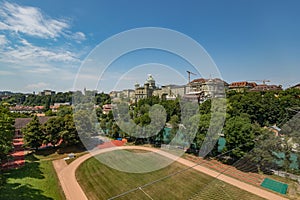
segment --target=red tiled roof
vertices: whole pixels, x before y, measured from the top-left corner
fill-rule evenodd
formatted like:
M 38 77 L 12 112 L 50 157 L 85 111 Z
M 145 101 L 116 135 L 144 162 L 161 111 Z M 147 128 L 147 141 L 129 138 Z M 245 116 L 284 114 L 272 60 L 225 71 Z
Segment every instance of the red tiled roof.
M 15 107 L 10 107 L 9 110 L 14 111 L 35 111 L 44 109 L 44 106 L 34 106 L 36 107 L 30 106 L 13 106 Z
M 252 91 L 277 91 L 282 90 L 281 86 L 274 85 L 270 85 L 262 84 L 261 85 L 257 85 L 257 86 L 249 90 Z
M 195 79 L 191 81 L 191 83 L 202 82 L 200 83 L 205 83 L 206 81 L 206 79 L 202 78 L 198 78 L 200 79 Z
M 254 87 L 258 85 L 254 82 L 240 81 L 242 82 L 234 82 L 229 85 L 229 88 L 244 87 Z

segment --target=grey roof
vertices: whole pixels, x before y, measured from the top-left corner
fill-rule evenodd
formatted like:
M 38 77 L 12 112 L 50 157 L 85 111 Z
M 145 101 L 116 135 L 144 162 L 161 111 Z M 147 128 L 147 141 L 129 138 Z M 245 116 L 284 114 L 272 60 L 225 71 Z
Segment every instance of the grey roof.
M 15 129 L 21 129 L 25 127 L 32 119 L 33 118 L 17 118 L 15 119 L 15 123 L 14 125 Z M 39 117 L 38 117 L 40 124 L 43 124 L 47 122 L 51 117 L 45 116 L 41 116 Z

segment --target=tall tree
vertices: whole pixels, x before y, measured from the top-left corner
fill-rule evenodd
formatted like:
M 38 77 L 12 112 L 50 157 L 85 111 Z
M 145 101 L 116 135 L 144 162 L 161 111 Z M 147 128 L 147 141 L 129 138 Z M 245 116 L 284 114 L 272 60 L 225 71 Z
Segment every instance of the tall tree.
M 79 144 L 80 143 L 80 139 L 78 135 L 74 121 L 73 116 L 69 114 L 68 114 L 64 116 L 63 120 L 64 122 L 63 131 L 60 132 L 60 135 L 63 140 L 63 144 L 67 146 Z
M 235 116 L 237 117 L 232 117 L 226 121 L 225 128 L 224 126 L 224 131 L 226 142 L 226 146 L 225 150 L 228 151 L 232 150 L 231 151 L 231 153 L 232 157 L 238 159 L 242 157 L 254 147 L 254 128 L 250 120 L 247 116 Z
M 247 160 L 248 158 L 252 163 L 256 164 L 258 171 L 263 171 L 273 166 L 275 157 L 274 156 L 273 152 L 278 152 L 278 146 L 281 142 L 281 138 L 277 136 L 272 132 L 267 129 L 262 129 L 261 131 L 261 135 L 258 136 L 255 140 L 255 145 L 253 149 L 246 156 Z
M 41 125 L 37 116 L 35 115 L 33 118 L 27 125 L 23 130 L 24 136 L 24 141 L 26 146 L 33 148 L 36 150 L 44 143 L 46 143 L 46 140 L 45 135 L 42 130 Z
M 63 117 L 51 117 L 42 127 L 43 132 L 44 130 L 46 143 L 51 143 L 52 145 L 56 145 L 59 141 L 61 137 L 60 136 L 60 132 L 63 131 L 64 127 Z
M 12 142 L 14 133 L 13 120 L 7 108 L 1 107 L 0 108 L 0 160 L 5 158 L 12 148 Z

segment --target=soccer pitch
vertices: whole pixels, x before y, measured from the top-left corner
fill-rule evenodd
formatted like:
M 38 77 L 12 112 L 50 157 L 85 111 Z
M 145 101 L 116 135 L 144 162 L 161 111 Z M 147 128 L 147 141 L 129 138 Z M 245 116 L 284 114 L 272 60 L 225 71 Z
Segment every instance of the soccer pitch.
M 204 174 L 191 168 L 188 169 L 187 167 L 176 162 L 162 169 L 147 173 L 127 173 L 116 170 L 101 163 L 95 158 L 90 158 L 82 164 L 79 167 L 76 172 L 76 177 L 88 198 L 89 199 L 108 199 L 112 198 L 119 199 L 208 199 L 229 199 L 250 199 L 257 200 L 262 198 L 248 192 Z M 141 152 L 138 156 L 144 156 Z M 111 152 L 107 152 L 109 155 Z

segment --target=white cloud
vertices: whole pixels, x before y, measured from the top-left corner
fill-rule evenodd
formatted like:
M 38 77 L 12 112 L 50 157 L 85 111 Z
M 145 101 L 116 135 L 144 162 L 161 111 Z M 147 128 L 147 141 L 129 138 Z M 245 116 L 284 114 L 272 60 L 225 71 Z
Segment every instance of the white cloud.
M 0 45 L 5 45 L 7 42 L 6 36 L 4 35 L 0 35 Z
M 76 44 L 86 39 L 85 33 L 79 32 L 73 32 L 70 30 L 70 26 L 66 20 L 60 19 L 53 19 L 42 12 L 39 8 L 19 5 L 14 3 L 6 2 L 0 2 L 0 31 L 8 34 L 0 35 L 0 47 L 0 62 L 3 63 L 12 64 L 12 67 L 21 69 L 21 68 L 26 67 L 23 71 L 39 73 L 46 73 L 54 70 L 53 66 L 72 67 L 78 67 L 81 62 L 80 57 L 82 53 L 74 51 L 73 45 L 65 42 L 64 45 L 58 46 L 59 45 L 48 43 L 49 39 L 56 41 L 61 38 L 69 40 L 75 40 Z M 27 36 L 43 39 L 39 41 L 38 46 L 35 44 L 30 42 L 30 37 Z
M 0 70 L 0 76 L 13 75 L 15 74 L 9 71 L 6 71 Z
M 72 39 L 76 41 L 76 42 L 80 42 L 85 40 L 86 38 L 85 34 L 81 32 L 77 32 L 73 34 Z
M 40 82 L 38 83 L 28 84 L 25 88 L 30 90 L 39 89 L 44 89 L 50 85 L 48 83 Z
M 90 49 L 82 47 L 85 44 L 79 44 L 83 41 L 87 39 L 85 33 L 78 31 L 78 32 L 71 30 L 70 21 L 63 19 L 55 19 L 47 15 L 39 8 L 19 5 L 15 3 L 0 1 L 0 76 L 3 80 L 5 78 L 9 80 L 9 76 L 21 77 L 20 82 L 23 79 L 27 81 L 30 80 L 29 85 L 21 84 L 22 90 L 32 91 L 33 90 L 49 88 L 49 86 L 54 87 L 52 83 L 56 84 L 59 82 L 70 86 L 73 82 L 77 70 L 81 63 L 81 57 L 87 53 Z M 18 82 L 14 80 L 16 83 L 11 83 L 12 86 Z M 94 77 L 86 77 L 91 80 Z M 45 81 L 40 83 L 40 80 Z M 5 65 L 5 71 L 3 67 Z
M 65 30 L 70 27 L 66 20 L 60 19 L 53 19 L 48 16 L 43 14 L 40 9 L 34 7 L 22 6 L 13 3 L 3 2 L 0 8 L 0 18 L 2 22 L 0 22 L 0 30 L 7 30 L 19 33 L 23 33 L 32 36 L 43 38 L 56 38 L 63 34 Z
M 80 60 L 76 54 L 69 51 L 67 51 L 63 49 L 48 49 L 50 48 L 36 46 L 30 43 L 26 40 L 22 38 L 19 42 L 20 44 L 7 49 L 0 50 L 0 61 L 8 63 L 12 63 L 17 64 L 23 66 L 38 66 L 40 67 L 45 66 L 49 66 L 50 61 L 51 62 L 58 62 L 78 64 L 80 63 Z
M 7 44 L 8 42 L 5 35 L 0 35 L 0 46 L 3 46 Z

